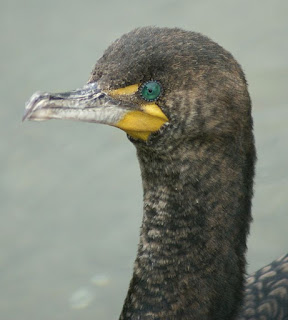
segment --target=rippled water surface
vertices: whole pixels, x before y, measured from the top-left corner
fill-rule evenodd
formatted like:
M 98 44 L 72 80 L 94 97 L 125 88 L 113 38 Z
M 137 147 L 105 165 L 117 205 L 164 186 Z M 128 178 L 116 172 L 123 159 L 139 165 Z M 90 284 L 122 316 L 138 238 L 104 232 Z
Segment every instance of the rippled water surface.
M 176 26 L 201 32 L 209 36 L 233 53 L 245 70 L 253 102 L 256 139 L 258 150 L 257 174 L 253 210 L 254 220 L 248 245 L 249 272 L 255 270 L 288 250 L 288 108 L 287 103 L 288 57 L 288 4 L 287 0 L 265 1 L 197 1 L 151 0 L 135 2 L 127 1 L 55 1 L 17 0 L 8 2 L 1 0 L 0 5 L 1 62 L 0 150 L 1 154 L 0 211 L 0 318 L 4 320 L 26 320 L 117 319 L 125 296 L 132 270 L 132 264 L 136 252 L 142 208 L 142 195 L 140 175 L 134 148 L 127 140 L 124 133 L 116 129 L 99 125 L 60 121 L 20 123 L 25 102 L 35 90 L 62 91 L 82 86 L 87 80 L 93 65 L 108 45 L 122 34 L 142 25 Z

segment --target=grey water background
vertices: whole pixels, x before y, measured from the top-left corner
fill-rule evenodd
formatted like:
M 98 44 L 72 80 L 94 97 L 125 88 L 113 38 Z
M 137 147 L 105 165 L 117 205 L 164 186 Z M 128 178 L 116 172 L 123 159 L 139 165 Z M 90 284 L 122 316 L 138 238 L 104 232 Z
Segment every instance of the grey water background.
M 252 272 L 288 251 L 288 108 L 287 104 L 288 56 L 288 4 L 287 0 L 265 1 L 192 0 L 100 1 L 94 0 L 6 1 L 0 0 L 0 92 L 0 221 L 0 320 L 16 320 L 117 319 L 125 297 L 132 271 L 142 214 L 142 195 L 140 174 L 134 148 L 120 130 L 99 125 L 65 121 L 21 122 L 25 102 L 34 91 L 61 91 L 81 87 L 87 80 L 94 64 L 108 45 L 122 34 L 138 26 L 150 25 L 179 27 L 204 33 L 232 52 L 245 70 L 252 99 L 258 157 L 253 213 L 254 219 L 248 244 L 248 271 Z

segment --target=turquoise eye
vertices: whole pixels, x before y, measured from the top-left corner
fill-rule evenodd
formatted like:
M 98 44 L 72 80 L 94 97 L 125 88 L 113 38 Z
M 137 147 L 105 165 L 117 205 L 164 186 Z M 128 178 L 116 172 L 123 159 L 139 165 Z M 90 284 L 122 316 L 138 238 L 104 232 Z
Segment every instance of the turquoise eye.
M 156 81 L 149 81 L 145 83 L 140 87 L 140 93 L 142 98 L 145 100 L 150 102 L 155 101 L 158 99 L 162 92 L 162 87 L 160 83 Z

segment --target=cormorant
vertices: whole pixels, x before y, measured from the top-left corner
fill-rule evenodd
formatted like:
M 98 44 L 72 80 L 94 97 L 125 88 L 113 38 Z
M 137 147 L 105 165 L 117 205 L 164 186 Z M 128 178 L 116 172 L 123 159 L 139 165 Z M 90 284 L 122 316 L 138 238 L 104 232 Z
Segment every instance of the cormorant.
M 242 319 L 288 319 L 288 255 L 282 258 L 245 279 L 245 264 L 246 240 L 251 220 L 251 200 L 253 192 L 254 167 L 256 156 L 254 144 L 251 104 L 244 73 L 231 54 L 217 44 L 201 34 L 178 29 L 147 27 L 135 29 L 114 42 L 97 62 L 88 82 L 83 88 L 63 93 L 35 93 L 27 103 L 24 119 L 36 120 L 57 119 L 69 119 L 108 124 L 123 129 L 136 148 L 142 175 L 144 194 L 144 212 L 137 257 L 135 262 L 133 276 L 120 318 L 124 320 L 169 319 L 221 320 Z

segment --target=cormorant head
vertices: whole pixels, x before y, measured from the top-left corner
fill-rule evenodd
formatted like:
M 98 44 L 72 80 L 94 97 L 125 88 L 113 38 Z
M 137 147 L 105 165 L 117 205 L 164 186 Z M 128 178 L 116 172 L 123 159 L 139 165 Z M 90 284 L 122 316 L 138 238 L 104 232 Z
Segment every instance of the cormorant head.
M 186 139 L 192 140 L 198 137 L 216 137 L 224 135 L 236 135 L 251 129 L 250 100 L 244 75 L 239 65 L 229 53 L 217 44 L 201 34 L 178 29 L 146 27 L 134 30 L 115 41 L 104 53 L 95 66 L 87 85 L 82 88 L 70 92 L 54 94 L 46 93 L 35 93 L 27 103 L 24 119 L 36 120 L 57 119 L 71 119 L 106 124 L 118 127 L 127 132 L 130 139 L 139 146 L 144 145 L 168 150 L 176 141 L 181 142 Z

